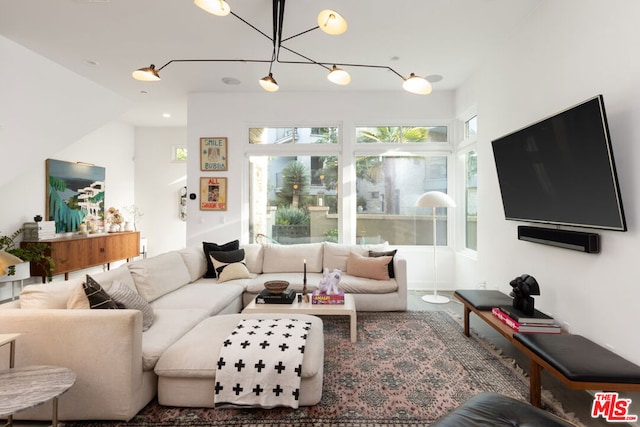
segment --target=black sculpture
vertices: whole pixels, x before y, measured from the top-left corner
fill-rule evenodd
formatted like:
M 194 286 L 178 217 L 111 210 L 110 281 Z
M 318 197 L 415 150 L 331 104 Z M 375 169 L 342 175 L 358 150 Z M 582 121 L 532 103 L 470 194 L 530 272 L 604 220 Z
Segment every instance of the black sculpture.
M 534 316 L 534 299 L 530 295 L 540 295 L 539 285 L 534 277 L 527 274 L 522 274 L 521 276 L 517 277 L 510 282 L 510 285 L 513 289 L 510 294 L 513 298 L 513 307 L 521 311 L 526 315 L 530 316 Z

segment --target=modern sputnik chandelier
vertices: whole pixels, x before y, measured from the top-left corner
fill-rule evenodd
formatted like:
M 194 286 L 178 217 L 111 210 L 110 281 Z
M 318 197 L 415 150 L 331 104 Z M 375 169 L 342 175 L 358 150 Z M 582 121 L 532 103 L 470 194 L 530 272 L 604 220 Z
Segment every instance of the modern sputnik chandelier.
M 423 77 L 411 74 L 406 78 L 389 66 L 346 63 L 326 63 L 318 62 L 283 45 L 287 41 L 317 29 L 331 35 L 338 35 L 344 33 L 348 27 L 346 20 L 338 13 L 332 10 L 324 10 L 319 13 L 317 26 L 285 39 L 282 38 L 283 22 L 284 18 L 285 0 L 272 0 L 273 6 L 273 34 L 269 36 L 233 12 L 227 2 L 223 0 L 194 0 L 195 4 L 202 9 L 216 16 L 226 16 L 230 14 L 272 41 L 273 45 L 271 59 L 172 59 L 156 70 L 155 64 L 136 70 L 131 74 L 136 80 L 145 81 L 160 81 L 159 72 L 170 64 L 180 62 L 240 62 L 269 63 L 269 74 L 258 81 L 265 91 L 274 92 L 280 89 L 272 73 L 273 63 L 296 64 L 315 64 L 328 70 L 328 79 L 335 84 L 346 85 L 350 83 L 351 78 L 347 71 L 339 67 L 356 67 L 385 69 L 390 71 L 403 80 L 403 88 L 410 93 L 425 95 L 431 93 L 432 89 L 431 84 Z M 280 50 L 285 50 L 301 58 L 301 61 L 286 61 L 279 58 Z

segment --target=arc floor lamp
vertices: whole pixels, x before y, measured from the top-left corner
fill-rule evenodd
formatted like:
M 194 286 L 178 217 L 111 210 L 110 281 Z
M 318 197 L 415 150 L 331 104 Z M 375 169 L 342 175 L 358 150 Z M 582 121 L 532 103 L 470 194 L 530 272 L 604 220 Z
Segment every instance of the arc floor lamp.
M 437 244 L 436 211 L 437 207 L 442 207 L 447 208 L 456 206 L 454 201 L 448 194 L 438 191 L 430 191 L 421 195 L 416 202 L 414 206 L 421 207 L 432 207 L 433 237 L 433 263 L 434 279 L 433 294 L 423 295 L 422 300 L 431 303 L 441 304 L 449 302 L 449 298 L 438 294 L 437 289 Z

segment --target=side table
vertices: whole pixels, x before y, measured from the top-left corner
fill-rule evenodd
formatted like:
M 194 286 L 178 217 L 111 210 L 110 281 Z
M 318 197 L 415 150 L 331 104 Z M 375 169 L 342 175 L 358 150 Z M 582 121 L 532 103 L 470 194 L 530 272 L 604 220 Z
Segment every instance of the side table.
M 52 427 L 58 427 L 58 397 L 64 393 L 75 383 L 76 375 L 71 369 L 61 367 L 41 365 L 7 369 L 0 371 L 0 417 L 8 416 L 6 427 L 14 426 L 12 418 L 14 413 L 31 408 L 52 400 Z

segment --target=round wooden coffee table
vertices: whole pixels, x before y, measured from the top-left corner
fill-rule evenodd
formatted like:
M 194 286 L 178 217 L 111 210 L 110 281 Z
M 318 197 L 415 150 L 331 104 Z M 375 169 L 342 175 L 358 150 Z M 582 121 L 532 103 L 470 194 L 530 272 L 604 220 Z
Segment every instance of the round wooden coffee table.
M 40 365 L 0 370 L 0 417 L 7 416 L 8 420 L 7 426 L 12 426 L 12 416 L 16 413 L 39 405 L 53 399 L 52 422 L 53 427 L 58 427 L 58 413 L 57 398 L 64 393 L 75 383 L 76 375 L 72 370 L 62 367 Z

